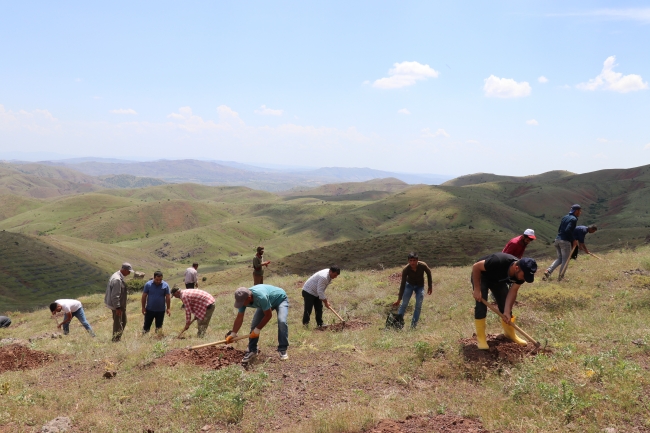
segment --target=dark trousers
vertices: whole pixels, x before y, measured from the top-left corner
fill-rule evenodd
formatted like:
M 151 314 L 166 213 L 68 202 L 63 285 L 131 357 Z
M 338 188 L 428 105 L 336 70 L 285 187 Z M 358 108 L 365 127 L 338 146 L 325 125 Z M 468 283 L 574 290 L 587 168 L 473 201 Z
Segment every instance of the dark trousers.
M 302 292 L 302 296 L 304 299 L 304 310 L 302 322 L 304 326 L 305 325 L 309 324 L 312 310 L 314 308 L 315 312 L 317 326 L 323 326 L 323 320 L 322 318 L 323 314 L 323 303 L 318 296 L 315 296 L 303 290 Z
M 254 284 L 255 285 L 264 284 L 263 281 L 263 275 L 261 275 L 253 274 Z
M 195 287 L 195 283 L 185 283 L 186 290 L 187 289 L 194 289 Z
M 156 331 L 162 329 L 164 319 L 165 311 L 152 311 L 147 309 L 145 313 L 143 331 L 145 333 L 150 331 L 150 328 L 155 318 L 155 325 Z
M 122 335 L 125 327 L 126 327 L 127 321 L 126 311 L 123 310 L 121 315 L 117 315 L 115 310 L 112 310 L 113 322 L 113 337 L 111 341 L 116 342 L 120 341 Z
M 499 312 L 504 313 L 506 299 L 509 291 L 509 285 L 505 282 L 491 281 L 485 278 L 481 278 L 481 291 L 483 299 L 488 300 L 488 289 L 492 292 L 498 306 Z M 475 319 L 484 319 L 487 315 L 487 306 L 481 302 L 476 301 L 475 310 Z M 473 279 L 471 276 L 470 280 L 473 284 Z

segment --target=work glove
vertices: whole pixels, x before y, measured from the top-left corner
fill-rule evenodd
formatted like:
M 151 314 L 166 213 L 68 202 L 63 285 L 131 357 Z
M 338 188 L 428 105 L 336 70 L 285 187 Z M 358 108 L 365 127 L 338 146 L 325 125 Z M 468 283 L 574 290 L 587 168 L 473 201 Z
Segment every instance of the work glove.
M 253 331 L 251 331 L 249 338 L 254 339 L 259 337 L 261 330 L 255 327 Z
M 231 343 L 233 339 L 237 337 L 237 333 L 236 333 L 231 330 L 227 333 L 225 338 L 226 342 L 226 344 L 230 344 Z

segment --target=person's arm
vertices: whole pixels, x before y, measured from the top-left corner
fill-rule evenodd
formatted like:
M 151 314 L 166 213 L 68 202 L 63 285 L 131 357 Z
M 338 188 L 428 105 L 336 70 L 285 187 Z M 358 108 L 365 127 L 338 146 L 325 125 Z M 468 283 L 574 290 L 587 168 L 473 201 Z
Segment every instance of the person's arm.
M 148 295 L 146 292 L 143 292 L 141 299 L 142 313 L 144 316 L 146 313 L 146 303 Z
M 584 243 L 579 243 L 579 248 L 583 250 L 585 253 L 590 254 L 589 250 L 587 248 L 585 243 L 583 242 Z
M 232 330 L 227 333 L 225 338 L 226 342 L 226 344 L 230 344 L 231 343 L 233 339 L 237 337 L 237 334 L 241 327 L 243 323 L 245 312 L 238 312 L 238 313 L 233 324 L 233 326 Z
M 122 280 L 119 278 L 112 281 L 110 285 L 111 287 L 110 291 L 111 295 L 114 299 L 115 311 L 118 316 L 121 316 L 123 310 L 122 309 L 121 301 L 120 300 L 122 288 Z
M 261 321 L 254 330 L 250 333 L 251 338 L 255 338 L 259 337 L 259 333 L 270 320 L 272 317 L 272 309 L 268 308 L 270 309 L 264 311 L 264 316 Z
M 482 299 L 481 286 L 481 272 L 486 271 L 485 264 L 485 260 L 477 262 L 473 265 L 472 270 L 473 295 L 474 299 L 480 303 Z
M 565 231 L 567 237 L 571 243 L 572 244 L 572 248 L 576 247 L 578 245 L 578 241 L 575 239 L 574 234 L 577 222 L 577 218 L 573 218 L 567 225 L 567 227 Z
M 170 316 L 170 311 L 171 297 L 169 293 L 168 292 L 165 296 L 166 305 L 167 309 L 167 315 Z
M 506 298 L 504 313 L 503 313 L 507 321 L 507 323 L 511 323 L 512 312 L 512 308 L 516 300 L 518 291 L 521 285 L 515 283 L 511 287 Z
M 326 308 L 330 308 L 330 306 L 325 294 L 325 291 L 328 285 L 328 281 L 324 278 L 320 278 L 317 283 L 317 293 L 320 300 L 325 304 Z
M 267 261 L 263 263 L 262 262 L 262 266 L 268 267 L 268 266 L 271 262 L 272 261 Z
M 432 294 L 432 276 L 430 268 L 426 265 L 422 265 L 424 266 L 424 271 L 426 274 L 427 275 L 428 289 L 427 293 L 430 295 Z
M 66 324 L 71 322 L 72 318 L 72 313 L 70 312 L 66 312 L 68 313 L 64 313 L 64 319 L 58 326 L 58 328 L 61 328 L 63 324 Z
M 189 302 L 187 303 L 181 298 L 185 306 L 186 323 L 185 330 L 189 329 L 190 324 L 192 323 L 191 318 L 192 313 L 191 308 L 191 307 L 189 304 Z
M 406 265 L 408 266 L 404 268 L 402 272 L 402 276 L 398 295 L 398 299 L 394 304 L 393 302 L 393 306 L 398 306 L 402 300 L 403 295 L 405 288 L 407 271 L 409 265 Z

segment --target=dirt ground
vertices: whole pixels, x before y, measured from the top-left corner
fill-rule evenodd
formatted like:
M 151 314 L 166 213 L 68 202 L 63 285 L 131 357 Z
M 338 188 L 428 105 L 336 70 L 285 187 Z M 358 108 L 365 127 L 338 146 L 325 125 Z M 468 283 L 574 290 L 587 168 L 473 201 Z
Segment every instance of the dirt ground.
M 541 353 L 550 353 L 550 349 L 538 348 L 531 343 L 526 346 L 521 346 L 513 342 L 502 334 L 497 335 L 491 334 L 487 334 L 487 340 L 490 350 L 479 350 L 476 344 L 476 337 L 461 339 L 460 342 L 465 359 L 471 363 L 485 364 L 489 365 L 501 362 L 507 362 L 513 364 L 521 361 L 527 357 L 533 357 Z
M 241 362 L 245 352 L 230 347 L 216 346 L 211 346 L 194 350 L 184 349 L 176 349 L 169 352 L 163 357 L 155 362 L 173 366 L 179 363 L 187 363 L 212 369 L 219 369 L 229 365 L 242 363 Z
M 363 329 L 370 325 L 370 324 L 366 322 L 351 320 L 353 321 L 348 321 L 344 323 L 343 322 L 339 322 L 332 325 L 328 325 L 315 329 L 319 331 L 323 331 L 340 332 L 344 330 L 352 330 L 354 331 Z
M 32 350 L 20 344 L 12 344 L 0 348 L 0 374 L 6 371 L 25 370 L 37 368 L 54 360 L 55 356 L 49 353 Z
M 438 415 L 434 417 L 419 416 L 409 417 L 404 420 L 382 420 L 377 425 L 366 431 L 366 433 L 427 433 L 431 432 L 458 433 L 487 433 L 480 422 L 476 420 L 449 415 Z

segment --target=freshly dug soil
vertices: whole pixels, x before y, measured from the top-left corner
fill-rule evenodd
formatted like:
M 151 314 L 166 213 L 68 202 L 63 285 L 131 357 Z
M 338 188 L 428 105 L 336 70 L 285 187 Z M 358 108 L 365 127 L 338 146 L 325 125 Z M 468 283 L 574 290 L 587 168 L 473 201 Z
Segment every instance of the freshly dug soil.
M 478 349 L 475 335 L 471 338 L 461 339 L 462 350 L 466 360 L 471 363 L 476 363 L 489 365 L 501 362 L 507 362 L 512 364 L 520 362 L 526 357 L 533 357 L 541 353 L 550 353 L 550 349 L 544 349 L 535 347 L 535 345 L 529 342 L 526 346 L 521 346 L 513 342 L 502 334 L 496 335 L 488 334 L 487 339 L 489 350 L 482 350 Z
M 216 346 L 210 346 L 194 350 L 184 349 L 176 349 L 169 352 L 163 357 L 155 362 L 174 366 L 179 363 L 188 363 L 217 370 L 229 365 L 241 363 L 245 352 L 230 347 Z
M 327 325 L 316 329 L 322 331 L 340 332 L 346 330 L 358 330 L 366 328 L 370 324 L 366 322 L 356 321 L 346 321 L 345 323 L 341 322 L 338 322 L 332 325 Z
M 0 348 L 0 374 L 6 371 L 25 370 L 38 368 L 54 360 L 56 356 L 45 352 L 35 351 L 19 344 L 11 344 Z
M 366 431 L 368 433 L 428 433 L 432 432 L 459 433 L 487 433 L 480 422 L 476 420 L 449 415 L 438 415 L 434 417 L 421 416 L 407 417 L 404 421 L 384 420 L 380 421 L 377 425 Z

